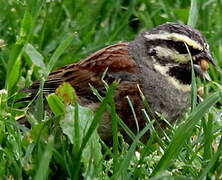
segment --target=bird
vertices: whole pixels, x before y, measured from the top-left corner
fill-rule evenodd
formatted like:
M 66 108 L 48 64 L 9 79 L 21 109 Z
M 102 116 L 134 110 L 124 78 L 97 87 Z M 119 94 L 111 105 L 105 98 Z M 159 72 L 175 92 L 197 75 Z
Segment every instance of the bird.
M 187 25 L 172 22 L 168 22 L 139 33 L 131 42 L 119 42 L 115 44 L 107 46 L 93 53 L 87 57 L 75 63 L 66 65 L 51 72 L 44 84 L 43 93 L 47 95 L 54 92 L 62 83 L 67 82 L 73 87 L 78 97 L 80 104 L 95 110 L 99 105 L 100 101 L 92 92 L 90 85 L 97 89 L 100 94 L 104 95 L 105 91 L 103 80 L 109 85 L 117 80 L 119 83 L 114 94 L 115 107 L 118 115 L 129 128 L 135 133 L 139 130 L 146 126 L 147 122 L 142 112 L 144 105 L 141 98 L 141 92 L 143 93 L 149 105 L 151 111 L 157 121 L 160 121 L 158 115 L 164 117 L 168 122 L 172 124 L 181 117 L 189 106 L 190 102 L 191 85 L 192 77 L 191 79 L 192 66 L 197 76 L 206 77 L 209 64 L 216 65 L 214 60 L 210 52 L 209 46 L 202 34 L 197 30 Z M 108 113 L 105 113 L 100 123 L 98 130 L 100 137 L 105 141 L 109 140 L 112 136 L 111 120 Z M 37 93 L 39 86 L 39 82 L 35 82 L 31 86 L 22 90 L 33 95 Z M 127 99 L 129 98 L 134 110 L 134 115 Z M 100 79 L 106 70 L 104 79 Z

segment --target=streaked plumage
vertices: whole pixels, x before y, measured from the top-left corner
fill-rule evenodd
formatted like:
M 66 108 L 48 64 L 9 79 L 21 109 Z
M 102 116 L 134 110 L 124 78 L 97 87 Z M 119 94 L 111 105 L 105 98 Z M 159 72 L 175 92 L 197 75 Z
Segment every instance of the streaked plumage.
M 104 86 L 101 77 L 105 70 L 108 69 L 104 80 L 109 84 L 116 80 L 121 80 L 115 94 L 116 109 L 118 114 L 129 127 L 135 132 L 137 129 L 133 114 L 128 104 L 126 96 L 129 97 L 134 107 L 140 129 L 145 126 L 146 121 L 143 117 L 141 109 L 144 108 L 140 96 L 138 85 L 146 97 L 153 114 L 160 113 L 168 120 L 172 122 L 179 118 L 183 114 L 189 103 L 191 76 L 191 65 L 190 54 L 194 64 L 194 68 L 199 75 L 203 75 L 207 69 L 209 62 L 214 64 L 213 60 L 209 52 L 209 47 L 201 34 L 196 30 L 188 26 L 175 23 L 167 23 L 159 26 L 147 31 L 140 33 L 133 41 L 114 44 L 106 47 L 94 53 L 88 57 L 73 64 L 67 65 L 52 72 L 45 83 L 43 91 L 45 95 L 54 92 L 59 85 L 63 82 L 68 82 L 74 87 L 82 105 L 95 109 L 98 105 L 99 101 L 92 93 L 90 89 L 89 84 L 95 87 L 102 95 L 104 92 Z M 108 140 L 111 135 L 111 131 L 104 131 L 104 129 L 110 129 L 112 127 L 104 128 L 105 125 L 110 126 L 108 115 L 104 119 L 99 130 L 103 139 Z M 37 82 L 28 88 L 24 89 L 25 92 L 30 92 L 33 96 L 38 89 L 39 84 Z

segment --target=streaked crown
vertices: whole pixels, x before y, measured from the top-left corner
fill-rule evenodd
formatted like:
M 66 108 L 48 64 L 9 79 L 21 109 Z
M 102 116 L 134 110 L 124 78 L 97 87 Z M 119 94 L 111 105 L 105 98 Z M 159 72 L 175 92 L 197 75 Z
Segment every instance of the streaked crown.
M 157 26 L 157 27 L 152 29 L 149 31 L 144 33 L 144 37 L 146 40 L 148 48 L 149 47 L 150 47 L 148 51 L 151 55 L 156 56 L 156 58 L 165 62 L 172 62 L 185 63 L 189 61 L 190 61 L 189 54 L 190 53 L 193 57 L 203 52 L 206 52 L 206 55 L 209 51 L 209 47 L 200 32 L 188 26 L 175 23 L 165 23 L 165 24 Z

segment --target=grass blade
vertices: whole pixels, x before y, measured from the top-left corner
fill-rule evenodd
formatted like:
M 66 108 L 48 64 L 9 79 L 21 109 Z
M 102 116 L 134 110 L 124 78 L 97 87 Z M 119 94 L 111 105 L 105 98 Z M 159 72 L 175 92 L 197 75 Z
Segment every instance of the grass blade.
M 221 137 L 217 152 L 215 154 L 210 160 L 210 161 L 207 166 L 203 169 L 198 178 L 198 180 L 200 180 L 204 179 L 205 176 L 209 173 L 211 169 L 215 164 L 222 152 L 222 137 Z
M 198 19 L 198 1 L 194 0 L 191 0 L 191 4 L 188 20 L 187 25 L 192 26 L 190 27 L 195 27 Z
M 29 57 L 31 59 L 32 63 L 41 68 L 44 70 L 46 70 L 46 68 L 43 59 L 44 61 L 44 57 L 31 45 L 33 44 L 28 43 L 25 47 L 25 52 Z
M 48 65 L 47 64 L 47 69 L 48 73 L 46 74 L 49 74 L 52 70 L 54 66 L 58 60 L 59 58 L 62 54 L 68 47 L 71 43 L 73 39 L 73 34 L 71 34 L 67 36 L 66 39 L 63 40 L 57 48 L 56 50 L 50 59 Z
M 195 111 L 192 112 L 186 122 L 180 126 L 178 128 L 176 131 L 174 136 L 171 142 L 167 148 L 163 156 L 160 160 L 153 172 L 152 175 L 153 176 L 159 173 L 168 167 L 170 162 L 176 157 L 177 157 L 181 149 L 185 143 L 185 142 L 191 135 L 194 127 L 202 117 L 210 108 L 212 106 L 221 98 L 221 91 L 217 91 L 217 92 L 213 94 L 204 100 L 200 105 L 196 107 Z
M 52 136 L 51 135 L 48 139 L 48 142 L 46 146 L 45 151 L 43 154 L 41 158 L 41 160 L 35 175 L 34 180 L 42 180 L 47 179 L 46 176 L 47 178 L 49 168 L 49 164 L 52 157 L 54 141 L 54 137 Z

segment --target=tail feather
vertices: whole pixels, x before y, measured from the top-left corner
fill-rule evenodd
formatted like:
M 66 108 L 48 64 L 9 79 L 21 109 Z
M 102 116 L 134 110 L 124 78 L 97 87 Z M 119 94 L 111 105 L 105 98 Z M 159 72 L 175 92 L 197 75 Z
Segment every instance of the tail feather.
M 39 89 L 40 83 L 41 82 L 37 81 L 35 82 L 34 82 L 31 86 L 20 90 L 20 92 L 27 93 L 28 93 L 30 94 L 26 97 L 22 98 L 15 102 L 20 102 L 29 101 L 34 99 Z M 54 79 L 50 79 L 46 81 L 45 81 L 43 89 L 43 94 L 46 95 L 51 94 L 49 93 L 54 93 L 59 86 L 63 81 L 59 78 L 52 78 Z

